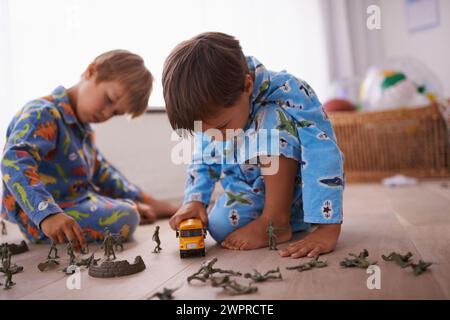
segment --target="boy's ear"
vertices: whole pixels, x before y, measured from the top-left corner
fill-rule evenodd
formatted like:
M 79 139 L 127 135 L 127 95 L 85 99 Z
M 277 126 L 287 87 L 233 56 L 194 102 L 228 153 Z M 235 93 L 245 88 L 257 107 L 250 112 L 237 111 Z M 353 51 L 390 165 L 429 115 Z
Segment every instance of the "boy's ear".
M 95 62 L 92 62 L 87 68 L 83 74 L 83 77 L 86 79 L 88 79 L 95 75 L 96 70 L 96 66 L 97 67 Z
M 245 84 L 245 93 L 249 95 L 251 95 L 253 90 L 253 79 L 251 75 L 249 74 L 246 75 Z

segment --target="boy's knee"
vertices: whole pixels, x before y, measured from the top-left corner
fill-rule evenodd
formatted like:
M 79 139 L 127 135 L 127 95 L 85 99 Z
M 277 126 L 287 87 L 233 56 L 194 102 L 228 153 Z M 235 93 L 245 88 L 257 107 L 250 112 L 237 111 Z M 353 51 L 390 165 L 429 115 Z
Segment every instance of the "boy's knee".
M 219 209 L 213 208 L 210 213 L 208 217 L 208 230 L 210 235 L 216 242 L 221 243 L 229 234 L 235 230 L 235 229 L 229 222 L 226 215 L 223 211 Z
M 129 214 L 125 216 L 123 220 L 119 222 L 120 229 L 119 229 L 117 233 L 119 233 L 126 239 L 128 239 L 135 231 L 140 221 L 140 215 L 135 204 L 133 202 L 126 210 Z
M 109 229 L 111 233 L 120 234 L 123 238 L 127 239 L 132 236 L 140 222 L 140 217 L 139 213 L 135 204 L 127 201 L 115 207 L 114 210 L 110 211 L 108 215 L 103 221 L 107 221 L 107 219 L 117 219 L 116 221 L 104 226 Z

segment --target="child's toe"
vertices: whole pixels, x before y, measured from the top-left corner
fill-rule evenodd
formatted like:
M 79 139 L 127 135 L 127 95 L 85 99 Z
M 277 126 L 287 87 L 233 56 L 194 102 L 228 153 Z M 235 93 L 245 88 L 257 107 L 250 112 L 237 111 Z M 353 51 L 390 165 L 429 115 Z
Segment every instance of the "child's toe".
M 239 250 L 247 250 L 248 248 L 248 242 L 246 241 L 242 241 L 239 245 Z
M 235 250 L 239 250 L 240 244 L 242 240 L 239 238 L 233 238 L 230 243 L 231 247 Z
M 233 245 L 234 239 L 233 235 L 231 235 L 227 236 L 224 240 L 223 239 L 222 246 L 228 249 L 233 249 Z
M 221 242 L 221 246 L 225 248 L 230 249 L 229 246 L 229 244 L 227 240 L 225 238 L 225 240 Z
M 281 257 L 285 257 L 290 256 L 290 255 L 289 251 L 285 250 L 279 250 L 278 252 Z

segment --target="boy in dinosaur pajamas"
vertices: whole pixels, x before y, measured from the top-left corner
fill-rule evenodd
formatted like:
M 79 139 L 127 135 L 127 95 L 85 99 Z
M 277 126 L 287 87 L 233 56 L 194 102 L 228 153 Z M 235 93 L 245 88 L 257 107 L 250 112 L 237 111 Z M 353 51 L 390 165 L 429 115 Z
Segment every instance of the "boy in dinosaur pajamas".
M 71 240 L 77 250 L 89 240 L 100 240 L 106 227 L 113 233 L 119 233 L 126 238 L 132 234 L 139 222 L 144 223 L 153 222 L 157 217 L 170 216 L 178 209 L 167 202 L 156 200 L 131 183 L 110 163 L 103 156 L 94 143 L 94 134 L 89 123 L 98 123 L 106 121 L 114 116 L 126 114 L 136 117 L 145 112 L 152 87 L 152 76 L 139 56 L 124 50 L 115 50 L 99 55 L 88 67 L 78 83 L 68 89 L 59 86 L 49 95 L 29 102 L 14 117 L 7 130 L 7 139 L 1 163 L 3 190 L 1 217 L 17 223 L 22 233 L 32 242 L 52 241 L 59 244 Z
M 273 72 L 268 70 L 254 57 L 245 57 L 238 41 L 231 36 L 220 33 L 204 33 L 181 43 L 174 49 L 166 60 L 163 73 L 163 87 L 167 113 L 172 127 L 184 134 L 195 132 L 195 140 L 192 163 L 188 166 L 188 175 L 185 186 L 184 204 L 170 220 L 171 227 L 175 230 L 181 221 L 191 217 L 200 217 L 207 226 L 211 236 L 225 248 L 237 250 L 253 249 L 268 246 L 269 240 L 268 227 L 273 226 L 277 243 L 290 241 L 293 232 L 307 230 L 311 224 L 317 224 L 317 228 L 298 241 L 279 251 L 280 256 L 296 258 L 304 256 L 314 256 L 334 250 L 339 236 L 343 217 L 342 208 L 342 198 L 344 183 L 343 156 L 338 146 L 329 120 L 313 90 L 306 82 L 285 72 Z M 216 201 L 212 208 L 207 208 L 216 181 L 221 182 L 225 192 Z M 235 135 L 231 140 L 230 133 Z

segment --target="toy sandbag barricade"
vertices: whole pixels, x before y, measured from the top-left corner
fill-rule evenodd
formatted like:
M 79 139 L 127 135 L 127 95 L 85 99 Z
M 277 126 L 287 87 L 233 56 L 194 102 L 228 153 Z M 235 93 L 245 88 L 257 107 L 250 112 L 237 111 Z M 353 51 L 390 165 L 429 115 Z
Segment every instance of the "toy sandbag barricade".
M 141 256 L 137 256 L 133 264 L 130 264 L 127 260 L 117 261 L 106 261 L 98 265 L 90 265 L 88 274 L 93 277 L 100 278 L 106 278 L 119 277 L 134 274 L 143 271 L 146 267 L 144 262 Z

